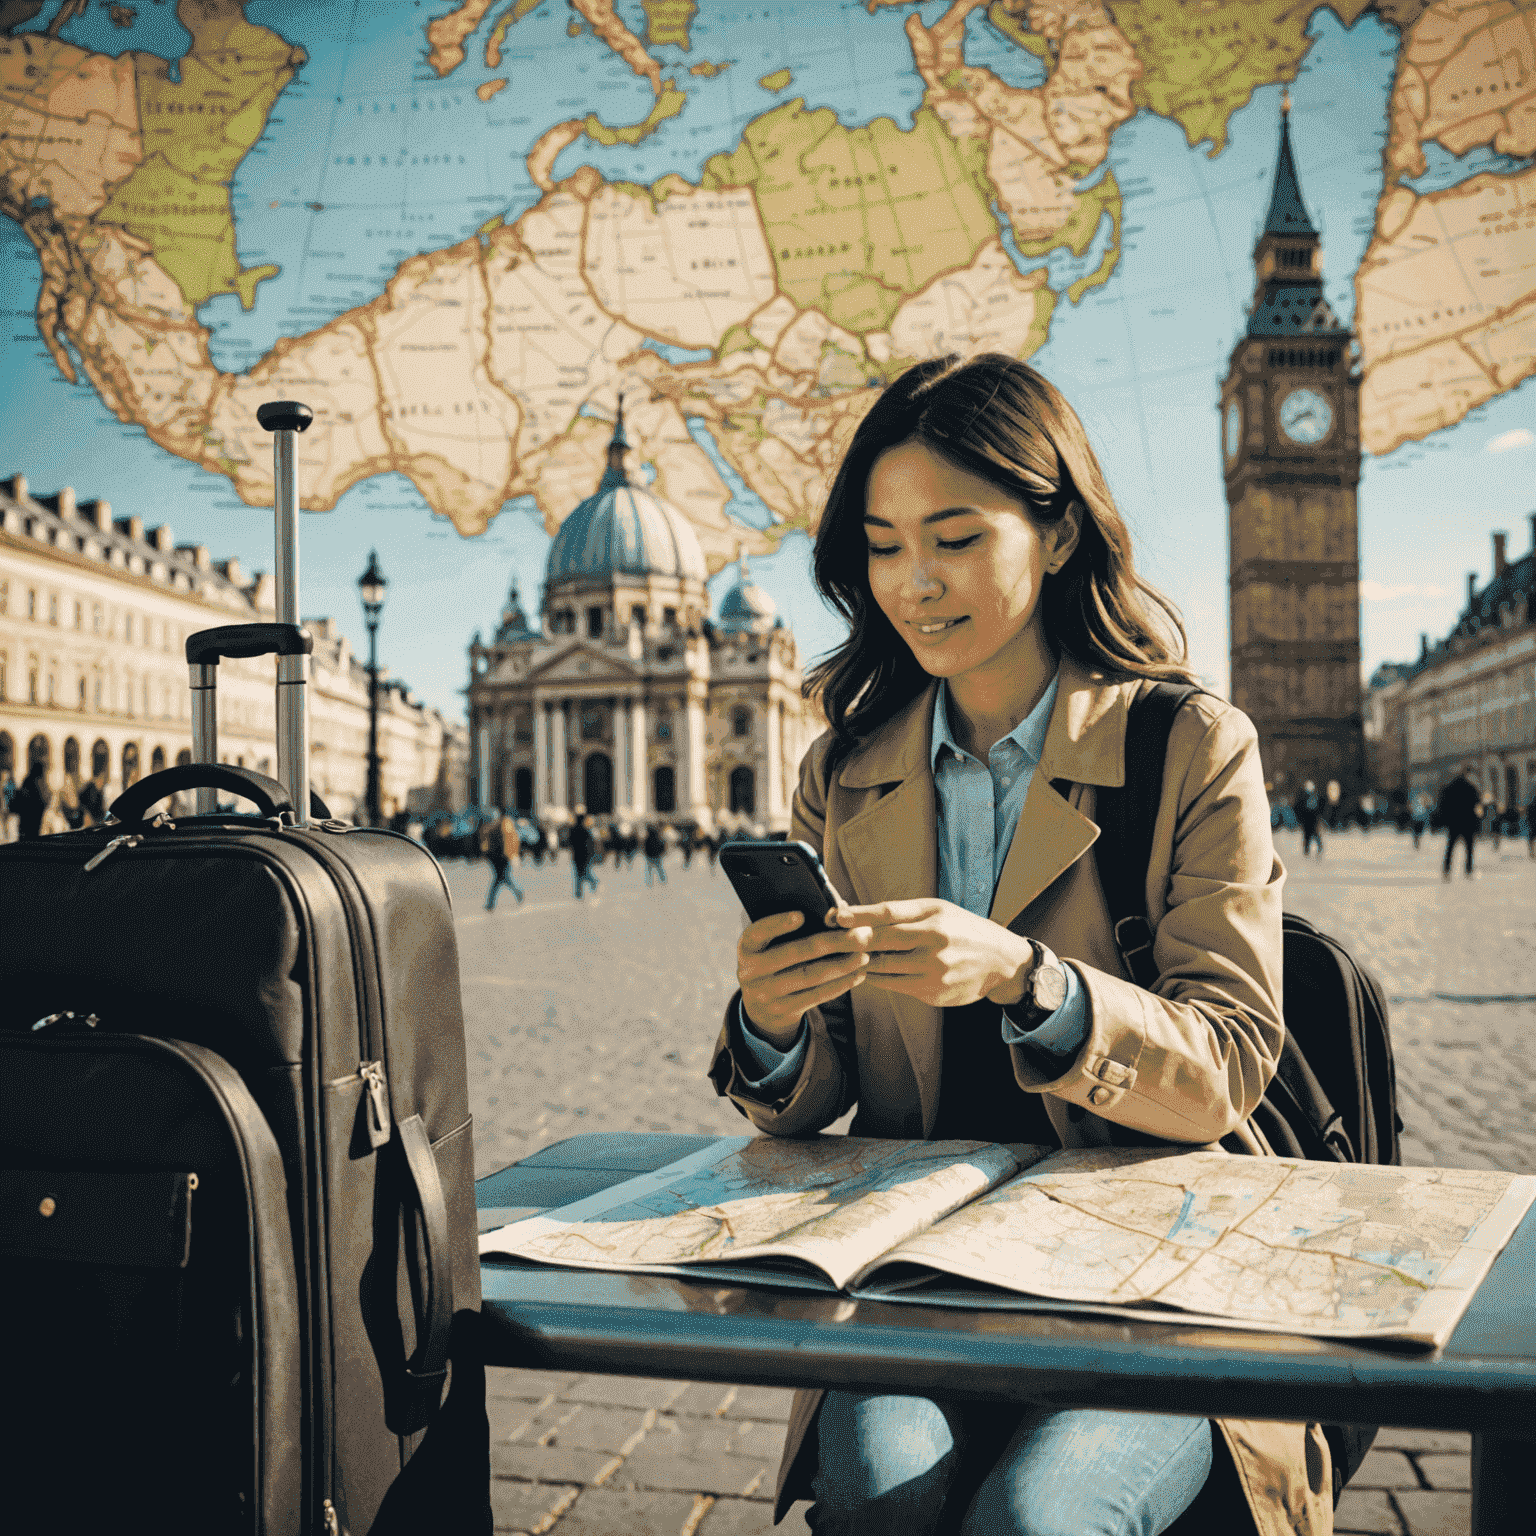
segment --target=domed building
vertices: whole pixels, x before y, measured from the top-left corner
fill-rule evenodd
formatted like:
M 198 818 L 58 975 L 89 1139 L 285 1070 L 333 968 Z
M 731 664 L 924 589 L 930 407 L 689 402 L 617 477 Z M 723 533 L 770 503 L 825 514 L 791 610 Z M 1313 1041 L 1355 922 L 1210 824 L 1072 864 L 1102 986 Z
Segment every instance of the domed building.
M 600 486 L 563 520 L 548 554 L 538 625 L 529 625 L 515 583 L 489 645 L 477 634 L 470 648 L 471 778 L 474 798 L 547 821 L 564 821 L 579 804 L 599 818 L 685 822 L 752 821 L 772 830 L 787 830 L 796 770 L 805 750 L 824 726 L 818 712 L 800 698 L 801 670 L 795 638 L 777 615 L 772 598 L 749 580 L 745 555 L 716 620 L 710 618 L 706 559 L 692 526 L 680 511 L 628 477 L 621 405 Z

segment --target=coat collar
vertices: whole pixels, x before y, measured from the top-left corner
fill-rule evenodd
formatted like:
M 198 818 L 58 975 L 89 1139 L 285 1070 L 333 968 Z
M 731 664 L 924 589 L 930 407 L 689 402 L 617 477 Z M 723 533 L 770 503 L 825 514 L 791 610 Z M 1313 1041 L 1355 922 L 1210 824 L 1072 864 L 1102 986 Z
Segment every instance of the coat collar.
M 1128 707 L 1138 688 L 1137 681 L 1116 683 L 1063 654 L 1056 702 L 1049 723 L 1037 778 L 1064 778 L 1072 782 L 1117 787 L 1125 783 L 1124 749 Z M 937 681 L 931 681 L 920 694 L 847 758 L 837 778 L 844 788 L 857 789 L 902 782 L 929 769 L 933 710 Z

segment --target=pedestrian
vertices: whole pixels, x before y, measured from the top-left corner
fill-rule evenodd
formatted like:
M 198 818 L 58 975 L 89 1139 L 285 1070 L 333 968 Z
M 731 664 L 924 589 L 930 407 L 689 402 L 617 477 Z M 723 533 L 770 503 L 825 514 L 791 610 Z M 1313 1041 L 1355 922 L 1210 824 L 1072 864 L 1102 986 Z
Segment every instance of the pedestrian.
M 1318 858 L 1322 858 L 1323 848 L 1318 826 L 1322 815 L 1322 805 L 1314 782 L 1307 779 L 1293 802 L 1293 809 L 1303 833 L 1302 857 L 1306 857 L 1312 844 L 1316 845 Z
M 1427 798 L 1421 791 L 1415 793 L 1412 799 L 1410 811 L 1413 846 L 1416 852 L 1420 847 L 1421 840 L 1430 818 L 1430 809 Z
M 0 843 L 11 842 L 12 834 L 11 824 L 13 813 L 13 805 L 18 788 L 8 764 L 0 773 Z
M 663 883 L 667 883 L 662 861 L 666 850 L 666 843 L 655 823 L 647 823 L 643 848 L 646 864 L 645 874 L 647 888 L 653 884 L 653 874 Z
M 1453 852 L 1459 840 L 1465 845 L 1464 875 L 1469 879 L 1475 878 L 1473 865 L 1475 844 L 1482 812 L 1483 795 L 1471 778 L 1472 764 L 1462 764 L 1461 770 L 1442 790 L 1435 812 L 1436 822 L 1448 832 L 1442 875 L 1443 880 L 1450 881 Z
M 830 725 L 802 760 L 788 835 L 819 851 L 833 887 L 861 904 L 837 909 L 827 931 L 793 938 L 801 915 L 782 912 L 747 925 L 737 945 L 737 981 L 709 1071 L 717 1089 L 767 1135 L 812 1136 L 857 1106 L 853 1136 L 1043 1142 L 1060 1147 L 1206 1144 L 1261 1157 L 1270 1150 L 1248 1121 L 1274 1074 L 1285 1029 L 1281 1011 L 1283 870 L 1273 851 L 1257 732 L 1244 714 L 1212 693 L 1193 693 L 1171 725 L 1158 826 L 1179 829 L 1158 842 L 1145 878 L 1161 976 L 1143 989 L 1119 958 L 1091 855 L 1095 787 L 1121 776 L 1129 704 L 1157 678 L 1194 683 L 1178 611 L 1134 572 L 1130 538 L 1076 413 L 1040 373 L 1000 353 L 919 363 L 887 387 L 855 431 L 817 526 L 812 566 L 821 595 L 850 620 L 849 638 L 810 674 Z M 1203 1529 L 1331 1530 L 1332 1472 L 1322 1425 L 1047 1406 L 977 1407 L 918 1386 L 801 1393 L 792 1411 L 778 1500 L 815 1499 L 817 1532 L 970 1530 L 1000 1536 L 1042 1531 L 1166 1531 L 1218 1470 Z
M 627 823 L 624 828 L 623 849 L 626 870 L 632 866 L 639 848 L 639 837 L 633 826 Z
M 46 767 L 40 760 L 31 765 L 25 778 L 13 797 L 11 809 L 18 819 L 18 835 L 20 839 L 31 839 L 41 835 L 42 823 L 53 802 L 53 793 L 49 785 Z
M 500 888 L 504 885 L 511 890 L 520 905 L 524 900 L 525 892 L 516 879 L 513 871 L 521 861 L 521 835 L 514 819 L 503 811 L 497 819 L 488 822 L 481 828 L 482 850 L 492 866 L 493 876 L 486 898 L 485 909 L 493 912 Z
M 79 802 L 87 818 L 85 825 L 100 825 L 106 817 L 105 792 L 106 775 L 104 771 L 91 777 L 81 788 L 79 794 Z
M 695 845 L 694 840 L 696 829 L 692 824 L 684 826 L 681 832 L 680 843 L 684 870 L 690 869 Z
M 704 834 L 703 844 L 707 857 L 711 876 L 717 872 L 720 841 L 720 833 L 718 828 Z
M 582 899 L 584 887 L 590 886 L 595 895 L 599 885 L 598 877 L 590 871 L 597 852 L 597 842 L 592 829 L 592 817 L 579 805 L 576 811 L 576 820 L 571 829 L 570 844 L 573 866 L 574 897 L 578 900 Z
M 1525 808 L 1524 815 L 1526 836 L 1528 847 L 1528 857 L 1536 858 L 1536 778 L 1533 777 L 1531 798 Z

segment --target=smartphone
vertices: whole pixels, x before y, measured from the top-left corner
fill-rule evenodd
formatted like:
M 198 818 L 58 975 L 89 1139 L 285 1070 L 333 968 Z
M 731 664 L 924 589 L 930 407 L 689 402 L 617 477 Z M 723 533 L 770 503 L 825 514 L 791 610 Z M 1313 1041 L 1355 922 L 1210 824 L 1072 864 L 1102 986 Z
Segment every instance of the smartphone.
M 816 850 L 802 841 L 730 841 L 721 847 L 718 860 L 752 921 L 793 909 L 803 913 L 803 925 L 772 941 L 770 947 L 826 931 L 825 913 L 844 904 L 825 873 Z

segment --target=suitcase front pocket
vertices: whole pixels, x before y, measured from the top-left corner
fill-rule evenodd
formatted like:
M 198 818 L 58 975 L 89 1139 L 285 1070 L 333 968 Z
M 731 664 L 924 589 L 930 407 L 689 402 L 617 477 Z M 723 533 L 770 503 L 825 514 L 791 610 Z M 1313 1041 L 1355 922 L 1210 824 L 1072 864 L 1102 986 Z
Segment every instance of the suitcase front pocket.
M 0 1168 L 0 1261 L 26 1259 L 151 1268 L 185 1268 L 190 1256 L 192 1196 L 198 1182 L 197 1173 L 151 1169 L 126 1172 Z

